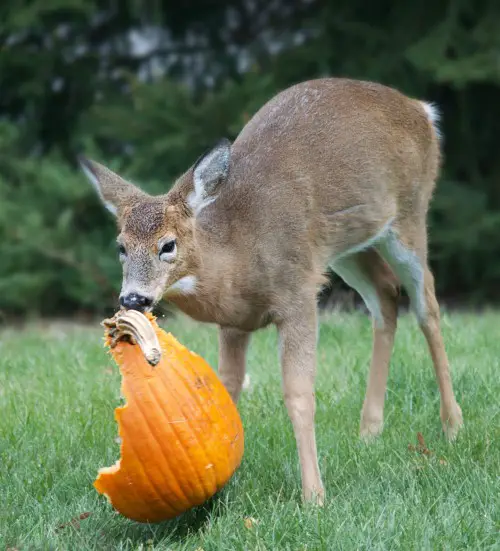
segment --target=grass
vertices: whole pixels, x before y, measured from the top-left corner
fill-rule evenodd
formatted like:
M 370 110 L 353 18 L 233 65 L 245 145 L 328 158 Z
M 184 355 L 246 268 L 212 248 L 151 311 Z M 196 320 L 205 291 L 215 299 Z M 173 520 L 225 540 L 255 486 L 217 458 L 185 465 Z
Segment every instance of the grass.
M 282 400 L 275 331 L 267 330 L 255 335 L 248 355 L 253 388 L 242 397 L 240 409 L 245 429 L 246 449 L 242 465 L 225 489 L 206 506 L 193 510 L 176 520 L 156 525 L 140 525 L 116 514 L 91 485 L 99 467 L 112 464 L 119 454 L 113 411 L 119 401 L 119 374 L 102 347 L 100 329 L 65 326 L 34 327 L 18 332 L 11 330 L 0 333 L 0 549 L 37 550 L 47 549 L 90 550 L 297 550 L 390 549 L 419 550 L 500 549 L 500 315 L 491 313 L 480 316 L 459 314 L 444 317 L 443 325 L 457 397 L 463 409 L 466 428 L 455 445 L 446 444 L 440 429 L 438 394 L 425 342 L 412 318 L 404 316 L 399 325 L 388 386 L 385 431 L 381 438 L 369 447 L 359 442 L 357 432 L 371 347 L 370 321 L 362 315 L 336 315 L 323 320 L 320 333 L 316 420 L 320 465 L 329 498 L 323 510 L 301 506 L 299 473 L 294 439 Z M 216 366 L 217 344 L 215 328 L 180 320 L 171 328 L 181 341 Z M 429 457 L 407 448 L 420 430 L 433 454 Z M 88 511 L 88 518 L 57 528 Z

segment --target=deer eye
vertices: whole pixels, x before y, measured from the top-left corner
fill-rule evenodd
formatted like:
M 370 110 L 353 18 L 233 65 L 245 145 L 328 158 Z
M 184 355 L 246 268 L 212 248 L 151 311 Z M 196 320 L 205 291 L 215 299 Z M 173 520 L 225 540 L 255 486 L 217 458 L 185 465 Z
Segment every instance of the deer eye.
M 159 255 L 161 260 L 171 260 L 175 254 L 176 250 L 176 241 L 177 240 L 173 239 L 164 243 L 161 248 L 160 253 Z
M 124 246 L 125 245 L 119 244 L 118 243 L 117 248 L 119 256 L 123 256 L 122 257 L 126 256 L 126 250 Z

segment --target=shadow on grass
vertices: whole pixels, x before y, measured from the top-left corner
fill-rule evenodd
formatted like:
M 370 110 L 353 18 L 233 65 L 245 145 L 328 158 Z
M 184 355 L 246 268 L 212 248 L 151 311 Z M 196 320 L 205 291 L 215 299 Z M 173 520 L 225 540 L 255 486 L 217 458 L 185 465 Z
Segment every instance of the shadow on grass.
M 225 510 L 224 501 L 224 491 L 222 490 L 203 504 L 188 511 L 175 519 L 153 524 L 143 523 L 139 523 L 132 521 L 125 528 L 116 526 L 105 531 L 102 535 L 103 539 L 108 543 L 126 539 L 135 544 L 145 543 L 155 545 L 161 542 L 170 544 L 175 542 L 179 542 L 202 531 L 209 524 L 210 520 L 223 515 Z

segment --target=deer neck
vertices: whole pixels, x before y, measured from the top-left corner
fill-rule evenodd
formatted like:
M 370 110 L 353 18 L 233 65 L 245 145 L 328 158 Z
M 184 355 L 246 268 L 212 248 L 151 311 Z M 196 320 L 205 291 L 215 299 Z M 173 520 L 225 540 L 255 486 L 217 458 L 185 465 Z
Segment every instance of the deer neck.
M 201 321 L 220 322 L 220 310 L 223 302 L 227 301 L 226 293 L 228 284 L 231 280 L 231 256 L 228 250 L 220 244 L 216 233 L 205 231 L 196 231 L 196 245 L 193 252 L 193 257 L 190 270 L 171 287 L 165 297 L 190 316 Z

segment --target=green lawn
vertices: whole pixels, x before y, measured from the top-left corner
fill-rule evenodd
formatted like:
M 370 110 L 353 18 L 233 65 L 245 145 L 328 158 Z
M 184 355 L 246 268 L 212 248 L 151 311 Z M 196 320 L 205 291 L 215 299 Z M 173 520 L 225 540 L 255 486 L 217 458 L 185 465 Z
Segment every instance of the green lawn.
M 317 436 L 321 468 L 329 499 L 323 509 L 303 507 L 300 502 L 300 484 L 295 442 L 282 400 L 275 331 L 267 330 L 254 335 L 248 359 L 253 388 L 242 396 L 240 409 L 245 429 L 246 451 L 241 467 L 224 490 L 205 507 L 190 512 L 177 520 L 156 525 L 140 525 L 117 515 L 91 485 L 99 467 L 112 464 L 119 455 L 113 411 L 119 400 L 119 374 L 102 346 L 100 327 L 88 328 L 53 326 L 0 332 L 0 550 L 86 549 L 257 550 L 413 549 L 417 550 L 500 549 L 500 314 L 477 315 L 447 315 L 442 322 L 458 401 L 462 406 L 466 428 L 454 445 L 446 444 L 440 429 L 438 393 L 424 339 L 411 316 L 401 317 L 388 387 L 385 431 L 379 440 L 368 447 L 358 440 L 358 424 L 371 348 L 371 323 L 362 315 L 334 315 L 323 320 L 320 336 L 317 393 Z M 215 328 L 180 319 L 169 326 L 180 341 L 216 365 L 217 341 Z M 433 453 L 429 458 L 408 448 L 420 430 Z M 87 511 L 91 516 L 58 530 L 60 526 Z

